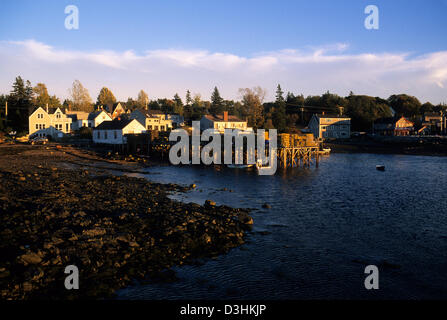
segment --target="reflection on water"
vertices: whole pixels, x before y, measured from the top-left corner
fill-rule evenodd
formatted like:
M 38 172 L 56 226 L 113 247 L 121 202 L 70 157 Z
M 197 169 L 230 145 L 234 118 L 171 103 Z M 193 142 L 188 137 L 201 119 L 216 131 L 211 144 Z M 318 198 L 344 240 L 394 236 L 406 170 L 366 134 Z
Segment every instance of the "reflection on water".
M 224 168 L 220 170 L 198 167 L 158 167 L 149 169 L 147 177 L 154 181 L 197 185 L 197 189 L 185 194 L 171 195 L 176 199 L 201 203 L 210 198 L 220 204 L 258 209 L 251 213 L 256 223 L 245 245 L 202 265 L 175 268 L 179 279 L 176 283 L 135 286 L 119 291 L 120 298 L 157 299 L 312 299 L 356 298 L 369 299 L 447 298 L 447 170 L 447 159 L 439 157 L 361 154 L 334 154 L 321 161 L 319 167 L 279 170 L 275 176 L 259 176 L 252 172 Z M 368 291 L 363 288 L 364 269 L 367 264 L 376 264 L 380 271 L 380 291 Z M 380 172 L 374 168 L 378 164 L 386 165 L 386 172 Z M 262 209 L 263 203 L 270 203 L 272 209 Z

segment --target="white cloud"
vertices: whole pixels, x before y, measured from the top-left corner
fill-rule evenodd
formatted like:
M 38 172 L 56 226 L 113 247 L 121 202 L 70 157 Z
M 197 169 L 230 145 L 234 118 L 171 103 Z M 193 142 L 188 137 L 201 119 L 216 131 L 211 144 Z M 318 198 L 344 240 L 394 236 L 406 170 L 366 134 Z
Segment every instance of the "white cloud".
M 130 96 L 135 97 L 140 89 L 146 90 L 152 98 L 173 96 L 177 92 L 183 95 L 188 88 L 193 92 L 200 92 L 205 99 L 216 84 L 225 98 L 238 99 L 237 92 L 239 87 L 249 87 L 259 85 L 268 89 L 269 94 L 268 98 L 273 99 L 276 84 L 280 83 L 286 91 L 306 94 L 320 94 L 327 90 L 346 96 L 351 90 L 358 94 L 365 94 L 386 97 L 394 93 L 406 93 L 414 95 L 424 101 L 429 100 L 435 103 L 447 101 L 447 92 L 443 89 L 447 82 L 447 50 L 413 57 L 408 53 L 372 53 L 350 54 L 348 44 L 337 44 L 319 47 L 310 47 L 299 49 L 286 49 L 273 52 L 258 53 L 250 57 L 246 57 L 228 53 L 211 52 L 204 50 L 154 50 L 138 54 L 131 50 L 123 51 L 96 51 L 64 50 L 33 40 L 24 41 L 0 41 L 0 92 L 9 92 L 15 76 L 19 75 L 34 82 L 45 82 L 51 92 L 63 97 L 67 97 L 67 91 L 74 79 L 79 79 L 90 91 L 92 98 L 96 96 L 102 86 L 108 86 L 120 100 L 125 100 Z

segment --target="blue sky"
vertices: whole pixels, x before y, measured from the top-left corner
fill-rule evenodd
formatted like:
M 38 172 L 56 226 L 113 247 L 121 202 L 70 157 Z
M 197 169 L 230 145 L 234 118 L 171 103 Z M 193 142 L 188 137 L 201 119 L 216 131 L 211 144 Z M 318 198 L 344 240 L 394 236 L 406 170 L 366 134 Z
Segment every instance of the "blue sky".
M 233 78 L 241 78 L 237 85 L 248 87 L 259 85 L 265 87 L 272 97 L 276 81 L 282 83 L 285 88 L 296 93 L 316 94 L 329 90 L 344 95 L 351 89 L 355 92 L 373 95 L 381 95 L 403 91 L 434 102 L 447 101 L 447 90 L 443 88 L 446 77 L 444 54 L 447 50 L 447 0 L 361 0 L 263 1 L 259 0 L 231 1 L 102 1 L 98 0 L 80 1 L 17 1 L 3 0 L 0 5 L 0 40 L 5 53 L 1 56 L 5 70 L 0 77 L 0 92 L 8 92 L 15 75 L 21 74 L 33 82 L 46 81 L 50 91 L 63 96 L 73 80 L 78 77 L 91 91 L 92 97 L 96 97 L 98 88 L 104 85 L 114 87 L 117 97 L 135 96 L 141 87 L 154 97 L 172 94 L 189 88 L 207 98 L 211 87 L 218 84 L 229 98 L 237 98 L 237 90 Z M 377 5 L 380 11 L 380 30 L 366 30 L 363 23 L 366 16 L 363 9 L 370 4 Z M 79 30 L 65 30 L 64 7 L 74 3 L 79 9 Z M 399 85 L 400 79 L 406 82 L 410 76 L 427 78 L 422 88 L 420 83 L 413 87 L 409 84 Z M 377 65 L 371 66 L 370 59 L 364 55 L 374 55 L 380 59 L 375 63 L 387 66 L 382 73 L 374 75 Z M 25 55 L 37 61 L 41 69 L 21 63 L 16 57 Z M 335 77 L 326 75 L 325 70 L 340 73 L 346 72 L 350 76 L 340 82 Z M 132 52 L 132 63 L 118 64 L 125 52 Z M 363 66 L 368 73 L 368 81 L 357 81 L 357 77 L 364 79 L 361 73 L 352 74 Z M 212 70 L 211 64 L 221 65 L 221 54 L 229 70 Z M 307 64 L 304 58 L 314 56 L 320 49 L 325 59 L 312 60 Z M 59 57 L 66 55 L 66 59 L 51 64 L 50 57 Z M 133 78 L 130 73 L 139 69 L 148 71 Z M 271 68 L 259 74 L 259 69 L 267 65 Z M 257 65 L 257 57 L 268 64 Z M 433 66 L 429 71 L 425 70 L 424 64 Z M 283 57 L 284 50 L 289 50 L 287 57 Z M 165 60 L 174 59 L 175 64 Z M 252 71 L 258 75 L 249 76 Z M 64 71 L 63 77 L 57 72 Z M 235 66 L 232 74 L 230 66 Z

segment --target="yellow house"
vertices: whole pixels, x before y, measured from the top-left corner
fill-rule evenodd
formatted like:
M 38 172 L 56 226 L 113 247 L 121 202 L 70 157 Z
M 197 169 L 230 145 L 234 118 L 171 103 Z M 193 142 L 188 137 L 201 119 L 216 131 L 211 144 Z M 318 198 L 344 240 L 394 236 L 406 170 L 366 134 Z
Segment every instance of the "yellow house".
M 131 113 L 130 118 L 132 119 L 136 119 L 148 130 L 167 131 L 172 130 L 172 126 L 173 121 L 171 119 L 167 119 L 166 115 L 160 111 L 148 110 L 140 109 L 136 109 Z
M 351 120 L 349 117 L 334 115 L 314 114 L 311 119 L 308 126 L 310 130 L 314 135 L 316 139 L 322 138 L 323 139 L 330 138 L 334 138 L 341 139 L 350 137 Z
M 36 135 L 42 137 L 50 136 L 54 138 L 59 138 L 66 134 L 70 133 L 71 130 L 72 118 L 68 117 L 60 108 L 44 109 L 42 107 L 38 107 L 29 117 L 29 136 Z
M 225 112 L 221 115 L 204 115 L 200 121 L 200 129 L 202 130 L 211 129 L 215 129 L 221 133 L 225 133 L 225 129 L 238 129 L 244 131 L 253 129 L 247 127 L 247 121 L 241 120 L 235 116 L 229 115 L 227 111 L 223 111 Z

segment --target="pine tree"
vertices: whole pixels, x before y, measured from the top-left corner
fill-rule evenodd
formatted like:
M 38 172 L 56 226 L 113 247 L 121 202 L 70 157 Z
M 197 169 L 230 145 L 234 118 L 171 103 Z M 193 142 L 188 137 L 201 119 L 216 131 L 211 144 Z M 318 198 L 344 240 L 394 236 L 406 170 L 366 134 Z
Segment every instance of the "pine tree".
M 222 113 L 224 111 L 224 107 L 223 100 L 217 88 L 218 87 L 215 87 L 211 97 L 211 104 L 210 113 L 214 115 L 218 115 Z
M 193 101 L 191 97 L 191 94 L 189 90 L 187 90 L 186 95 L 186 103 L 187 105 L 191 105 Z
M 174 113 L 181 115 L 183 115 L 183 103 L 179 95 L 176 93 L 174 96 L 174 100 L 175 104 L 174 109 Z
M 283 96 L 284 92 L 282 90 L 280 85 L 278 84 L 276 92 L 276 96 L 275 107 L 272 115 L 273 125 L 281 132 L 285 130 L 286 128 L 286 104 Z
M 27 130 L 28 126 L 28 118 L 33 108 L 32 102 L 33 98 L 33 89 L 29 80 L 25 81 L 19 76 L 17 76 L 13 85 L 13 89 L 9 96 L 9 101 L 8 124 L 16 131 L 20 131 Z

